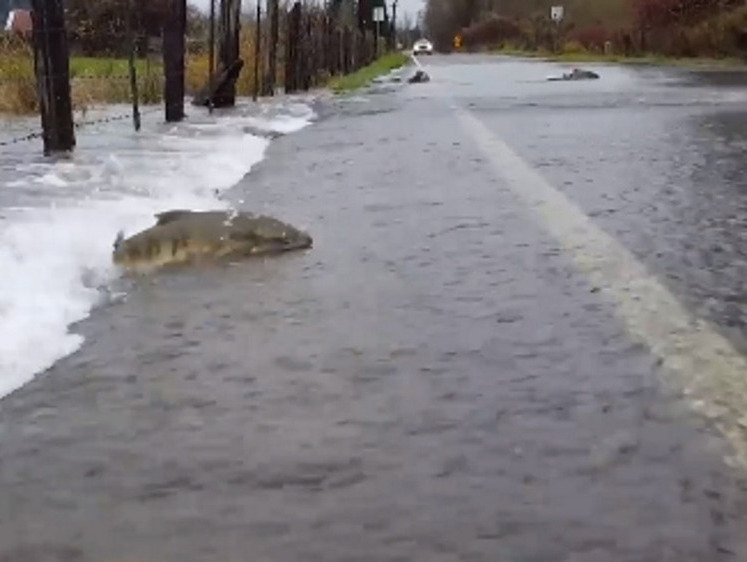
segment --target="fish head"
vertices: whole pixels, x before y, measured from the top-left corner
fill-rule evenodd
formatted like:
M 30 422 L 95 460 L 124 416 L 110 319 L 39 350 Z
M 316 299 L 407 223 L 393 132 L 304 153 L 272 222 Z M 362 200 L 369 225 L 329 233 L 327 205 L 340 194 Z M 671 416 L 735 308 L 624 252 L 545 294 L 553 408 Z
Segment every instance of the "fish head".
M 313 244 L 313 238 L 305 231 L 293 228 L 291 228 L 286 230 L 284 240 L 288 249 L 299 249 L 310 248 Z

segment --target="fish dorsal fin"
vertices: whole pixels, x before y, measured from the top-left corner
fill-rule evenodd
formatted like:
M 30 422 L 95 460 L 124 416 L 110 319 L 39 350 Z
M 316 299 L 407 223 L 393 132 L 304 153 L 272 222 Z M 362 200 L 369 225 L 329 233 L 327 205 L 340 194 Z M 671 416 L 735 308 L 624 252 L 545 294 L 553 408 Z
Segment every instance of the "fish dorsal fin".
M 157 225 L 163 225 L 178 219 L 193 212 L 188 210 L 182 210 L 178 209 L 176 210 L 171 210 L 156 214 L 155 216 L 157 220 Z

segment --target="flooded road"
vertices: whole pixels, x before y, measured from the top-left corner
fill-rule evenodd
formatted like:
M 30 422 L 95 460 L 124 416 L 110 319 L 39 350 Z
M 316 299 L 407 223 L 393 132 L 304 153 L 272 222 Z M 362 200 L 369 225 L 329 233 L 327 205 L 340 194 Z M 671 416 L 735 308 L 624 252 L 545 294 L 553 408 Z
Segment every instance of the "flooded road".
M 561 66 L 488 57 L 449 56 L 424 61 L 433 81 L 427 84 L 384 86 L 354 97 L 316 102 L 316 123 L 271 142 L 266 155 L 221 201 L 271 214 L 311 232 L 316 246 L 306 252 L 206 269 L 166 273 L 149 280 L 110 282 L 125 295 L 102 304 L 74 329 L 86 339 L 81 348 L 0 401 L 0 561 L 386 561 L 635 562 L 747 560 L 747 472 L 728 466 L 737 438 L 724 439 L 713 420 L 697 414 L 676 388 L 662 385 L 669 362 L 658 354 L 669 335 L 649 323 L 636 332 L 630 320 L 654 295 L 673 296 L 708 323 L 691 349 L 718 332 L 736 349 L 744 349 L 744 153 L 745 85 L 730 76 L 601 66 L 599 82 L 545 83 Z M 584 268 L 603 244 L 613 255 L 638 260 L 625 270 Z M 647 292 L 638 263 L 656 277 L 658 292 Z M 730 380 L 733 403 L 747 387 Z M 663 327 L 682 313 L 662 314 Z M 623 299 L 619 279 L 633 292 Z

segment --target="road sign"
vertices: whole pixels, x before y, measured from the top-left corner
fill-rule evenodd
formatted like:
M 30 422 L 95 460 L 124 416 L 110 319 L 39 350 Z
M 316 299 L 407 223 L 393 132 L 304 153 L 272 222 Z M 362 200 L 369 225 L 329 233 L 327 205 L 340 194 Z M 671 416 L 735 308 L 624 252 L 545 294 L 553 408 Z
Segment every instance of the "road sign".
M 563 19 L 564 11 L 564 6 L 551 6 L 550 12 L 550 16 L 553 21 L 558 22 Z
M 385 21 L 385 12 L 384 7 L 374 7 L 373 10 L 373 21 L 376 22 L 381 22 Z

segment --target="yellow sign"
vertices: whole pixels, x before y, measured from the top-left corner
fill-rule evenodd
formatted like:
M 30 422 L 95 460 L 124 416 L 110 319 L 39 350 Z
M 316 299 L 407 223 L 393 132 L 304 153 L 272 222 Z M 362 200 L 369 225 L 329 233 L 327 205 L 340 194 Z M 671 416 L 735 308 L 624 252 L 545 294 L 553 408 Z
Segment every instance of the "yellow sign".
M 453 45 L 455 49 L 457 49 L 461 48 L 462 43 L 462 39 L 461 35 L 455 35 L 453 39 Z

